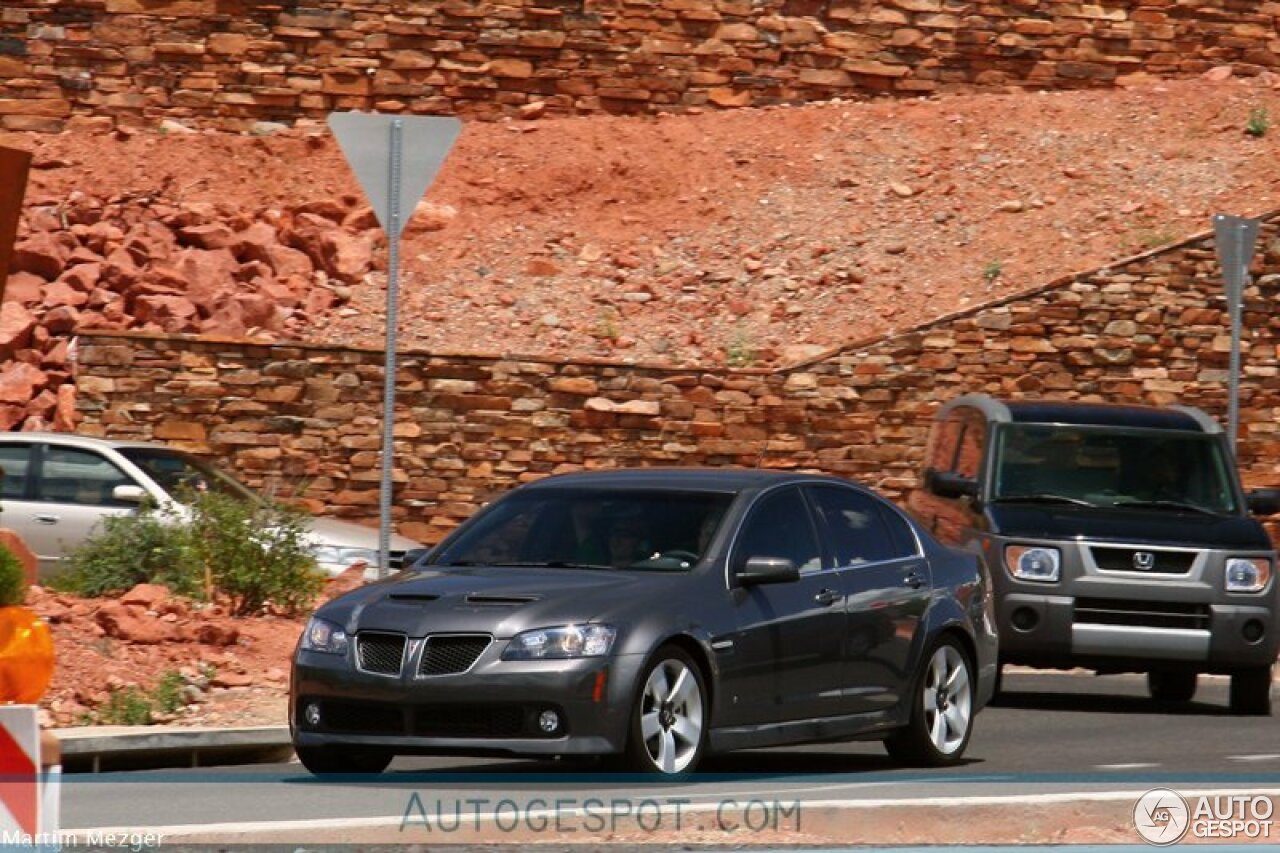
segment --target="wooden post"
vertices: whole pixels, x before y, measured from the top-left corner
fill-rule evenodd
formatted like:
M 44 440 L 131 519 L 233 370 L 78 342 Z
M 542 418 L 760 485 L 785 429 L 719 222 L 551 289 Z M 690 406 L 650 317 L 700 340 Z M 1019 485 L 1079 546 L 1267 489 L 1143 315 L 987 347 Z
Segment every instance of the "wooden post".
M 32 154 L 26 151 L 0 146 L 0 302 L 2 302 L 24 197 Z

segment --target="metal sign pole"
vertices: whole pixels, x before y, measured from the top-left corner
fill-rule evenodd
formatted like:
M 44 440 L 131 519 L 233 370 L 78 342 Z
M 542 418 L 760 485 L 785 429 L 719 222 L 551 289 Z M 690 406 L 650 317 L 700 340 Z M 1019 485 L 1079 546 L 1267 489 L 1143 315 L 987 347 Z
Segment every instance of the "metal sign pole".
M 1239 383 L 1241 363 L 1242 313 L 1243 293 L 1248 280 L 1248 268 L 1251 262 L 1260 223 L 1259 220 L 1220 214 L 1213 216 L 1216 249 L 1223 272 L 1231 329 L 1229 368 L 1228 435 L 1232 453 L 1236 454 L 1239 429 Z
M 380 515 L 378 577 L 386 577 L 390 571 L 390 540 L 394 446 L 395 389 L 397 364 L 396 353 L 398 330 L 398 286 L 400 230 L 400 192 L 403 121 L 394 118 L 389 126 L 390 146 L 388 222 L 384 230 L 388 238 L 388 272 L 387 277 L 383 425 L 381 460 Z

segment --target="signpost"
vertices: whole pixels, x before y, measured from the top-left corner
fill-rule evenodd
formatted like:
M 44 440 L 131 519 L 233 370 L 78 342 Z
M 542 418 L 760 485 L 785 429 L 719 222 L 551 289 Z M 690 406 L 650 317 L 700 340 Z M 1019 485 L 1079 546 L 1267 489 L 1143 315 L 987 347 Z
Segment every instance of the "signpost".
M 390 529 L 394 448 L 394 415 L 398 313 L 399 237 L 415 206 L 439 170 L 461 130 L 461 122 L 455 117 L 403 116 L 352 112 L 329 114 L 328 123 L 388 238 L 388 251 L 383 422 L 378 575 L 384 578 L 389 572 Z
M 3 298 L 6 279 L 15 239 L 32 155 L 26 151 L 0 146 L 0 302 Z
M 1243 291 L 1248 280 L 1248 270 L 1254 254 L 1260 221 L 1223 214 L 1218 214 L 1213 217 L 1217 255 L 1223 271 L 1231 328 L 1231 342 L 1229 368 L 1229 419 L 1228 433 L 1233 454 L 1236 450 L 1239 420 L 1239 385 Z

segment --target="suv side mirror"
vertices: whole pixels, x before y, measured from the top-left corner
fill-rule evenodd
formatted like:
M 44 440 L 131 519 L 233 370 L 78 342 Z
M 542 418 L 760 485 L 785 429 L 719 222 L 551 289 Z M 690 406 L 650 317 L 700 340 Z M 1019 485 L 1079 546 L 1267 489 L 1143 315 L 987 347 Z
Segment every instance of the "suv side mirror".
M 1246 501 L 1249 511 L 1256 515 L 1272 515 L 1280 512 L 1280 489 L 1268 488 L 1253 490 L 1246 494 Z
M 112 498 L 117 501 L 136 503 L 142 503 L 147 496 L 146 492 L 141 486 L 129 484 L 115 486 L 112 490 Z
M 799 571 L 790 559 L 773 557 L 758 556 L 749 558 L 735 573 L 740 584 L 744 586 L 792 582 L 799 580 Z
M 976 497 L 979 492 L 978 480 L 954 472 L 929 469 L 926 473 L 926 486 L 931 493 L 946 498 L 958 498 L 964 496 Z

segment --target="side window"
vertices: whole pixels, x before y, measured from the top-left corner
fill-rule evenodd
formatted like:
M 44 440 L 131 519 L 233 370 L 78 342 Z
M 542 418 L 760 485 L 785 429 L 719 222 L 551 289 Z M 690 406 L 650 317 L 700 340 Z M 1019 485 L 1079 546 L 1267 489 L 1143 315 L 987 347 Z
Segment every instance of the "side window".
M 876 498 L 855 489 L 836 486 L 817 486 L 809 489 L 819 516 L 829 538 L 837 567 L 843 567 L 890 560 L 903 555 L 885 523 L 885 515 Z
M 734 550 L 734 560 L 739 562 L 748 558 L 761 556 L 790 559 L 799 570 L 821 568 L 821 554 L 808 509 L 798 488 L 786 488 L 763 497 L 755 506 L 745 523 Z
M 0 444 L 0 499 L 25 499 L 27 492 L 32 446 L 28 444 Z
M 978 478 L 982 463 L 986 442 L 986 421 L 984 416 L 976 410 L 962 407 L 956 411 L 963 413 L 962 420 L 964 425 L 955 462 L 954 470 L 961 475 L 972 478 Z
M 116 501 L 112 496 L 112 491 L 116 485 L 132 484 L 132 480 L 113 463 L 96 453 L 76 448 L 46 447 L 36 498 L 42 501 L 97 506 L 132 506 L 129 502 Z
M 918 555 L 920 546 L 909 524 L 900 513 L 890 506 L 882 504 L 877 507 L 879 511 L 883 522 L 889 533 L 892 546 L 894 559 L 914 557 Z

